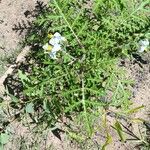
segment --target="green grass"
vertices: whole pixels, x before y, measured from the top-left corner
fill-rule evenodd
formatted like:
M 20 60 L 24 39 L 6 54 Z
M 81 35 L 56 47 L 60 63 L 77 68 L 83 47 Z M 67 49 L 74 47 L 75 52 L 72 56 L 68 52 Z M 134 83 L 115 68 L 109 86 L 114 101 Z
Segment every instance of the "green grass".
M 23 91 L 25 98 L 23 101 L 15 100 L 15 105 L 23 107 L 22 115 L 30 114 L 30 116 L 37 125 L 44 125 L 45 127 L 54 127 L 59 122 L 63 123 L 63 118 L 70 118 L 75 121 L 72 125 L 70 121 L 66 123 L 71 126 L 65 131 L 69 134 L 72 133 L 73 138 L 83 137 L 83 139 L 91 138 L 96 130 L 94 124 L 101 113 L 102 117 L 111 105 L 111 107 L 120 108 L 121 112 L 126 112 L 129 108 L 131 104 L 130 98 L 131 94 L 127 87 L 133 82 L 127 80 L 124 70 L 123 70 L 117 66 L 119 58 L 130 57 L 132 53 L 137 51 L 137 44 L 139 39 L 147 37 L 150 30 L 148 28 L 150 21 L 147 14 L 149 5 L 150 4 L 149 0 L 142 0 L 138 1 L 130 0 L 95 0 L 91 6 L 87 5 L 85 1 L 59 0 L 53 0 L 49 5 L 49 10 L 39 15 L 34 23 L 34 29 L 26 38 L 26 44 L 33 45 L 39 45 L 38 49 L 33 49 L 30 55 L 33 63 L 30 64 L 31 71 L 27 74 L 22 70 L 19 71 L 19 77 L 23 85 Z M 68 43 L 65 47 L 65 52 L 60 51 L 57 55 L 58 59 L 53 61 L 48 55 L 44 53 L 42 46 L 49 41 L 47 34 L 58 32 L 67 39 Z M 106 128 L 106 142 L 103 146 L 103 150 L 110 142 L 111 136 Z M 74 134 L 74 129 L 78 126 L 83 129 L 80 133 L 82 136 L 78 136 L 78 132 Z M 119 124 L 118 132 L 121 136 L 120 126 Z M 105 122 L 102 118 L 99 119 Z

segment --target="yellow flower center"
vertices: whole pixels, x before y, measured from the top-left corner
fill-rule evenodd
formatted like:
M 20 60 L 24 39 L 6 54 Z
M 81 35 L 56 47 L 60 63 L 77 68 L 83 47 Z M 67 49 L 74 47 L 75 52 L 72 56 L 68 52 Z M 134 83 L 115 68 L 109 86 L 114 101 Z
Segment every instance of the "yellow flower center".
M 53 37 L 53 34 L 50 33 L 46 36 L 50 39 Z
M 52 46 L 50 45 L 48 45 L 47 50 L 47 51 L 51 51 L 52 50 Z

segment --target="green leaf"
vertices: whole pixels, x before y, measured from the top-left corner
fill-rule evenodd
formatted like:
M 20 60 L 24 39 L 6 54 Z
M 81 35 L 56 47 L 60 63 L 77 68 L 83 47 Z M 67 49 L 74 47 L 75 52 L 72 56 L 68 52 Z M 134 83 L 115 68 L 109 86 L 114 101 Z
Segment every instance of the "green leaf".
M 23 81 L 30 81 L 26 74 L 22 74 L 24 73 L 20 70 L 18 70 L 18 75 L 24 85 L 25 82 Z
M 145 120 L 141 118 L 132 118 L 131 121 L 135 123 L 141 123 L 145 122 Z
M 108 133 L 107 135 L 106 139 L 107 137 L 106 141 L 102 147 L 102 150 L 105 150 L 108 145 L 112 142 L 112 138 Z
M 127 114 L 132 114 L 137 112 L 141 109 L 145 107 L 144 105 L 137 107 L 132 109 L 127 112 Z
M 12 101 L 16 103 L 19 102 L 19 99 L 13 95 L 9 93 L 8 87 L 6 85 L 6 90 L 5 90 L 7 95 L 11 98 Z
M 47 103 L 50 103 L 46 100 L 44 100 L 43 103 L 43 110 L 44 108 L 45 112 L 50 113 L 49 108 L 49 104 Z
M 44 86 L 42 84 L 41 88 L 38 93 L 39 93 L 39 96 L 42 97 L 44 92 Z
M 94 25 L 93 28 L 93 30 L 97 31 L 99 27 L 99 25 Z
M 11 99 L 13 102 L 18 103 L 19 101 L 19 99 L 11 94 L 9 92 L 8 95 Z
M 8 143 L 10 136 L 9 135 L 5 133 L 1 133 L 0 138 L 0 142 L 2 145 Z
M 122 142 L 126 141 L 124 140 L 123 131 L 121 125 L 117 120 L 115 124 L 115 129 L 116 129 L 119 136 Z
M 69 136 L 75 140 L 79 142 L 81 142 L 85 140 L 83 137 L 83 136 L 73 132 L 68 132 Z
M 4 150 L 4 148 L 2 144 L 0 142 L 0 150 Z
M 28 103 L 25 109 L 27 113 L 33 113 L 34 111 L 34 104 L 33 103 L 29 103 L 29 105 Z

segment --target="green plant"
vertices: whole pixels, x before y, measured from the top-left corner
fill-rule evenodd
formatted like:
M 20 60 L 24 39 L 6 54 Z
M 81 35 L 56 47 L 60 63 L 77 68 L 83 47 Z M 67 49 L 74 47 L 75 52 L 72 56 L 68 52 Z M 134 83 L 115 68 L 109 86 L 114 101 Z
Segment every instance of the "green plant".
M 131 0 L 120 1 L 114 0 L 96 0 L 90 5 L 83 1 L 70 0 L 64 1 L 53 0 L 50 4 L 49 11 L 46 11 L 38 17 L 34 23 L 34 31 L 29 34 L 26 39 L 27 44 L 34 45 L 38 45 L 38 49 L 34 48 L 30 55 L 31 57 L 30 71 L 27 74 L 23 69 L 18 71 L 19 77 L 23 85 L 23 94 L 25 98 L 23 101 L 16 101 L 16 105 L 20 104 L 23 109 L 23 114 L 27 113 L 38 124 L 46 124 L 46 126 L 54 127 L 58 121 L 64 122 L 64 118 L 78 119 L 80 126 L 84 127 L 83 134 L 86 137 L 91 137 L 94 132 L 94 123 L 100 113 L 103 114 L 103 110 L 107 109 L 109 106 L 118 107 L 123 111 L 127 111 L 131 103 L 129 99 L 130 97 L 130 91 L 127 89 L 131 82 L 126 79 L 124 71 L 121 68 L 117 67 L 118 59 L 125 56 L 130 56 L 129 54 L 136 51 L 136 44 L 140 38 L 148 32 L 149 19 L 147 14 L 149 2 L 148 0 L 135 2 Z M 68 45 L 64 47 L 65 51 L 59 51 L 57 55 L 58 59 L 54 60 L 44 53 L 42 46 L 49 41 L 47 34 L 58 32 L 64 35 L 68 42 Z M 122 130 L 120 125 L 117 121 L 115 126 L 119 129 L 118 133 L 123 141 L 123 138 L 120 131 Z M 103 150 L 109 143 L 111 138 L 109 134 L 107 134 L 107 140 L 103 147 Z M 71 135 L 75 137 L 75 133 Z
M 0 149 L 3 149 L 3 146 L 7 143 L 8 143 L 10 136 L 6 133 L 1 133 L 0 136 Z

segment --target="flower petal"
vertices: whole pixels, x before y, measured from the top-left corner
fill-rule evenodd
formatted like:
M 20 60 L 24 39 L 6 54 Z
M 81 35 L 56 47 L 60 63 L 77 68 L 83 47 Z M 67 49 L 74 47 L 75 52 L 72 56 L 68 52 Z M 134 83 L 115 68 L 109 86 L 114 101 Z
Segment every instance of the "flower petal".
M 50 52 L 52 50 L 52 46 L 47 43 L 47 45 L 46 43 L 43 47 L 44 50 Z
M 52 49 L 53 53 L 55 51 L 56 52 L 61 50 L 61 45 L 59 44 L 55 44 Z
M 138 50 L 138 52 L 143 53 L 141 52 L 145 52 L 143 51 L 148 47 L 146 46 L 141 46 Z
M 60 40 L 54 37 L 49 40 L 49 44 L 53 45 L 54 47 L 55 44 L 59 44 Z
M 44 44 L 42 48 L 45 50 L 47 50 L 49 44 L 47 42 L 45 45 Z
M 149 46 L 149 40 L 147 39 L 143 40 L 141 40 L 139 41 L 139 45 L 144 46 Z
M 59 38 L 57 37 L 61 37 L 61 34 L 57 32 L 54 34 L 54 37 Z
M 139 52 L 141 53 L 144 52 L 145 49 L 146 51 L 146 49 L 149 45 L 149 40 L 147 39 L 143 39 L 145 40 L 140 40 L 139 43 L 138 53 Z
M 65 37 L 61 37 L 61 41 L 64 42 L 66 42 L 67 41 Z

